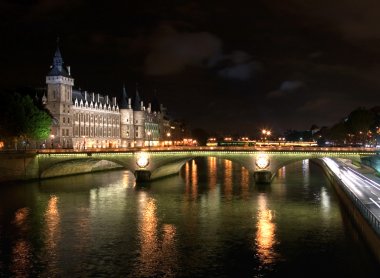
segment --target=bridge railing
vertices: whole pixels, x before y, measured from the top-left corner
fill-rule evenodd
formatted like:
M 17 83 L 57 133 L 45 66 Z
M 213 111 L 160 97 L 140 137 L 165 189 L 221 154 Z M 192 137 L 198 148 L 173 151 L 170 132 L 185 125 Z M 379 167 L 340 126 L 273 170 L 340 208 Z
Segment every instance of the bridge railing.
M 277 151 L 284 152 L 282 151 L 298 152 L 350 152 L 352 153 L 357 152 L 374 153 L 380 151 L 380 150 L 375 148 L 353 147 L 321 147 L 309 146 L 305 147 L 293 146 L 188 146 L 150 147 L 147 146 L 143 147 L 114 148 L 99 148 L 77 149 L 35 149 L 13 150 L 0 150 L 0 153 L 39 153 L 43 154 L 56 153 L 84 153 L 93 152 L 91 153 L 100 152 L 136 152 L 143 151 L 152 152 L 157 151 L 161 152 L 174 151 L 245 151 L 251 151 L 255 152 L 260 151 L 266 152 Z

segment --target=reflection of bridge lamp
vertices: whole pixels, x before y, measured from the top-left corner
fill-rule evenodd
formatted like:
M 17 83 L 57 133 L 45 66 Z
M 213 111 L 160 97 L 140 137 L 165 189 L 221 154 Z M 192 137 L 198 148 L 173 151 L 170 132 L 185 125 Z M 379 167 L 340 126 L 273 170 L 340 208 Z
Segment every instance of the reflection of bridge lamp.
M 256 159 L 256 164 L 259 169 L 264 169 L 268 167 L 270 163 L 270 161 L 268 155 L 264 154 L 259 154 Z
M 136 163 L 140 168 L 144 168 L 148 166 L 149 162 L 149 158 L 147 153 L 142 152 L 140 153 L 139 153 L 136 160 Z

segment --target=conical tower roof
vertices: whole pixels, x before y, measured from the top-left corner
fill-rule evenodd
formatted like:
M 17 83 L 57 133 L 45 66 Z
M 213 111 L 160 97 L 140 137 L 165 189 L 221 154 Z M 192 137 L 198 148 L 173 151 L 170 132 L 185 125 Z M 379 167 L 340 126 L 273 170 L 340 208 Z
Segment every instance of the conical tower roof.
M 127 109 L 128 107 L 128 96 L 126 90 L 125 85 L 123 85 L 122 96 L 120 105 L 120 109 Z
M 53 59 L 53 63 L 51 69 L 48 74 L 48 76 L 63 76 L 70 77 L 67 71 L 64 67 L 63 64 L 64 64 L 61 53 L 59 47 L 59 39 L 57 39 L 57 46 Z
M 134 100 L 133 109 L 133 110 L 137 111 L 141 111 L 141 99 L 137 88 L 136 87 L 136 92 Z

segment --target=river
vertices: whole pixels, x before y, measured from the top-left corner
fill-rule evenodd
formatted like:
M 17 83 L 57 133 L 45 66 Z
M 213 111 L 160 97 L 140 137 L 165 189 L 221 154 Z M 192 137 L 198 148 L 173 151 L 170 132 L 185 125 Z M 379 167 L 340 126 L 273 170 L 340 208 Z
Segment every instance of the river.
M 25 183 L 2 184 L 0 188 L 0 277 L 285 277 L 377 277 L 380 267 L 340 204 L 339 200 L 320 167 L 306 160 L 281 168 L 270 185 L 256 185 L 246 169 L 230 161 L 211 157 L 189 161 L 177 175 L 155 181 L 143 186 L 136 186 L 133 174 L 127 171 L 114 171 L 80 175 Z

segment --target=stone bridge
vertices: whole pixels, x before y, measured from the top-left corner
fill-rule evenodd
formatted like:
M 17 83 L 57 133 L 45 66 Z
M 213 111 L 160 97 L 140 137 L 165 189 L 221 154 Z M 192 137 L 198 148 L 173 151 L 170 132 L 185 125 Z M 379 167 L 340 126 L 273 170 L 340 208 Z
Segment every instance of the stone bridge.
M 215 157 L 232 161 L 238 163 L 244 167 L 253 175 L 256 182 L 261 183 L 269 183 L 280 168 L 296 161 L 326 157 L 335 157 L 348 159 L 352 161 L 361 162 L 363 158 L 377 155 L 375 149 L 353 148 L 329 148 L 307 147 L 300 148 L 288 147 L 267 148 L 247 147 L 171 147 L 169 148 L 137 148 L 133 149 L 91 150 L 80 152 L 72 150 L 47 150 L 27 151 L 23 153 L 14 153 L 7 156 L 0 154 L 0 172 L 3 177 L 8 174 L 17 176 L 21 179 L 46 178 L 111 169 L 119 167 L 129 170 L 134 173 L 137 182 L 148 181 L 178 173 L 183 165 L 189 160 L 199 157 Z

